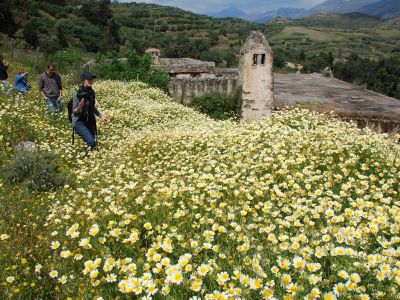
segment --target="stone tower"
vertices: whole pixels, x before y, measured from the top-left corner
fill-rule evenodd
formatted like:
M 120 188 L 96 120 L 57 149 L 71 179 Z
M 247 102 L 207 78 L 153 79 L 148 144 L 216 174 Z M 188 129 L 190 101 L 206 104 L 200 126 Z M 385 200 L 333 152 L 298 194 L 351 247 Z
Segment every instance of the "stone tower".
M 256 31 L 252 31 L 241 49 L 240 56 L 239 86 L 241 90 L 241 98 L 242 102 L 241 113 L 242 120 L 257 120 L 265 116 L 269 116 L 273 108 L 273 74 L 272 70 L 273 64 L 273 60 L 272 51 L 264 35 L 260 32 Z

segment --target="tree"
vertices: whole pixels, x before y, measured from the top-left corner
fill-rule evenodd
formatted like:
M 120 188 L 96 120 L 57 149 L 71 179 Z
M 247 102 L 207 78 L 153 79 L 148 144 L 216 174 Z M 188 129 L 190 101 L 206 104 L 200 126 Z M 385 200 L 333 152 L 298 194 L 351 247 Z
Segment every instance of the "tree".
M 54 36 L 49 36 L 39 38 L 38 46 L 40 46 L 41 51 L 43 51 L 47 57 L 50 54 L 52 54 L 58 51 L 62 48 L 58 42 L 57 38 Z
M 27 43 L 35 47 L 37 46 L 39 41 L 39 37 L 36 31 L 32 21 L 28 21 L 23 27 L 23 29 L 22 31 L 23 37 Z
M 301 49 L 298 56 L 299 60 L 304 61 L 306 60 L 306 56 L 305 51 L 304 49 Z
M 17 30 L 18 28 L 15 21 L 13 14 L 11 10 L 11 4 L 9 0 L 6 0 L 2 3 L 0 3 L 0 32 L 10 35 L 14 34 Z
M 224 56 L 226 63 L 226 67 L 236 67 L 238 64 L 238 59 L 236 55 L 231 51 L 226 51 Z
M 214 31 L 211 31 L 209 36 L 210 38 L 210 42 L 211 46 L 213 46 L 217 45 L 219 40 L 219 36 L 218 32 Z
M 323 52 L 321 52 L 316 55 L 310 58 L 309 59 L 305 64 L 303 69 L 302 72 L 307 73 L 317 72 L 321 72 L 324 68 L 329 67 L 333 67 L 333 62 L 334 60 L 333 55 L 330 51 L 329 53 Z
M 163 21 L 164 22 L 160 22 L 159 26 L 159 30 L 160 32 L 164 32 L 168 31 L 168 24 Z
M 366 58 L 362 58 L 356 54 L 351 54 L 345 63 L 336 63 L 333 69 L 334 76 L 342 80 L 352 83 L 356 83 L 366 85 L 368 89 L 374 90 L 374 91 L 385 94 L 392 97 L 400 98 L 400 88 L 399 84 L 400 80 L 400 59 L 396 58 L 382 59 L 380 61 L 376 62 Z
M 332 52 L 330 51 L 328 54 L 327 60 L 328 64 L 328 65 L 331 69 L 333 67 L 334 57 Z
M 166 56 L 169 57 L 181 58 L 188 57 L 195 58 L 199 55 L 197 50 L 194 44 L 189 38 L 186 33 L 178 33 L 178 35 L 171 46 L 165 51 Z
M 35 1 L 28 1 L 27 6 L 27 15 L 31 17 L 34 16 L 39 16 L 39 10 L 38 3 Z
M 238 61 L 234 53 L 228 50 L 214 49 L 210 49 L 206 51 L 203 51 L 200 55 L 200 59 L 202 60 L 215 62 L 216 65 L 220 67 L 230 67 L 237 66 Z
M 135 8 L 132 11 L 131 16 L 134 18 L 149 18 L 150 16 L 149 12 L 143 9 Z
M 285 67 L 285 60 L 283 54 L 280 52 L 275 52 L 274 54 L 273 63 L 273 67 L 276 68 L 281 69 Z
M 109 27 L 109 36 L 113 44 L 120 44 L 121 40 L 120 38 L 119 31 L 120 26 L 116 23 L 114 19 L 111 19 Z
M 44 0 L 42 1 L 57 5 L 61 6 L 65 6 L 67 3 L 67 1 L 65 0 Z
M 96 60 L 97 61 L 96 68 L 96 74 L 101 78 L 117 80 L 139 80 L 148 84 L 153 87 L 159 88 L 165 92 L 169 92 L 170 80 L 167 73 L 159 69 L 152 68 L 151 63 L 151 58 L 147 55 L 141 56 L 133 52 L 128 52 L 123 55 L 128 59 L 124 61 L 119 60 L 119 55 L 115 52 L 110 52 L 98 56 Z
M 133 36 L 128 38 L 131 47 L 130 48 L 130 49 L 137 53 L 142 54 L 144 53 L 145 49 L 144 41 L 143 40 Z
M 112 12 L 110 8 L 110 0 L 102 0 L 98 1 L 94 0 L 85 0 L 82 5 L 80 9 L 80 13 L 86 20 L 95 25 L 102 26 L 106 26 L 109 19 L 112 18 Z
M 200 53 L 206 51 L 208 51 L 210 48 L 209 42 L 206 40 L 202 39 L 198 39 L 194 41 L 194 44 L 196 48 Z
M 377 70 L 375 74 L 375 78 L 374 82 L 369 88 L 380 93 L 390 96 L 393 96 L 394 92 L 397 88 L 397 81 L 400 79 L 398 78 L 392 74 L 388 73 L 385 67 L 382 67 Z
M 110 8 L 110 4 L 111 4 L 110 0 L 100 0 L 97 7 L 97 17 L 98 15 L 97 21 L 99 25 L 106 25 L 108 20 L 112 18 L 112 12 Z
M 95 24 L 96 18 L 94 9 L 96 5 L 96 1 L 94 0 L 87 0 L 83 2 L 80 9 L 80 14 L 88 21 L 93 24 Z
M 68 42 L 65 35 L 63 28 L 60 26 L 58 26 L 56 27 L 57 35 L 58 42 L 62 48 L 66 48 L 68 46 Z
M 80 20 L 69 24 L 70 27 L 67 32 L 72 35 L 79 39 L 87 51 L 96 52 L 101 50 L 104 42 L 107 38 L 107 31 L 103 30 L 97 26 L 91 24 L 84 20 Z

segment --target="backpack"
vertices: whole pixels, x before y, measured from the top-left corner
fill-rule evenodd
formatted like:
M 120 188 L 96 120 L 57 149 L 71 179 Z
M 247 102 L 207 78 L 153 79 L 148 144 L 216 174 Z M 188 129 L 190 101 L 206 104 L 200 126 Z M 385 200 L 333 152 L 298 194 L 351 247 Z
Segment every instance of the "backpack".
M 73 107 L 73 98 L 71 98 L 68 103 L 67 106 L 67 110 L 69 122 L 72 123 L 72 119 Z
M 69 101 L 67 105 L 67 110 L 69 122 L 72 123 L 73 104 L 73 96 Z M 74 128 L 72 128 L 72 145 L 74 145 L 74 132 L 75 132 Z

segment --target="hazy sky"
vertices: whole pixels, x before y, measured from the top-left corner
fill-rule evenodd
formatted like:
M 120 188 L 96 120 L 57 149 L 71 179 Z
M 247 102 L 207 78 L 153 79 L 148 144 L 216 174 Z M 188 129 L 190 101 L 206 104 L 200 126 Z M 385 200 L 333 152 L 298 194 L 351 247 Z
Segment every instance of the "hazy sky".
M 235 7 L 243 10 L 247 12 L 262 12 L 276 9 L 282 7 L 297 7 L 308 8 L 317 4 L 324 2 L 324 0 L 254 0 L 136 0 L 136 2 L 144 2 L 177 7 L 194 12 L 198 13 L 213 12 L 217 12 L 229 7 Z M 119 2 L 134 2 L 129 0 L 119 0 Z

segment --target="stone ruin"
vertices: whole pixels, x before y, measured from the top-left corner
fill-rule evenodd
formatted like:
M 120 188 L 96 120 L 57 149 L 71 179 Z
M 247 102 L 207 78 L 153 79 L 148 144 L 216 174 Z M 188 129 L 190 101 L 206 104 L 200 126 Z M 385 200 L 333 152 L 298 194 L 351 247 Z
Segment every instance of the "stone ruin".
M 242 104 L 241 109 L 241 116 L 243 120 L 257 120 L 265 116 L 269 116 L 274 106 L 273 81 L 273 74 L 272 70 L 273 66 L 273 60 L 272 51 L 264 35 L 260 32 L 252 31 L 243 46 L 240 53 L 239 86 L 241 93 L 241 100 Z
M 319 74 L 272 74 L 273 58 L 272 51 L 263 33 L 252 31 L 247 39 L 240 52 L 240 69 L 217 69 L 214 62 L 207 62 L 186 58 L 160 58 L 160 50 L 153 48 L 146 50 L 153 57 L 153 66 L 165 70 L 171 78 L 170 94 L 177 103 L 188 104 L 193 96 L 200 96 L 210 92 L 214 92 L 230 94 L 239 89 L 241 96 L 241 103 L 242 120 L 256 120 L 270 114 L 273 107 L 282 107 L 290 105 L 297 105 L 316 106 L 318 111 L 334 111 L 347 120 L 352 120 L 362 127 L 368 127 L 377 132 L 394 132 L 400 128 L 400 101 L 374 92 L 369 91 L 345 82 Z
M 256 120 L 263 116 L 268 116 L 273 106 L 273 86 L 272 63 L 272 51 L 267 41 L 261 32 L 252 31 L 241 51 L 240 69 L 217 69 L 214 62 L 208 62 L 187 58 L 160 58 L 160 50 L 154 48 L 150 48 L 145 51 L 153 58 L 153 66 L 162 69 L 168 73 L 172 81 L 170 93 L 175 101 L 184 104 L 188 104 L 193 96 L 200 96 L 212 92 L 230 94 L 234 92 L 239 88 L 243 100 L 242 111 L 242 118 L 245 120 Z
M 236 90 L 238 78 L 238 69 L 217 69 L 214 62 L 208 62 L 187 58 L 158 58 L 159 63 L 153 67 L 161 68 L 169 74 L 171 81 L 170 94 L 176 102 L 183 104 L 188 104 L 193 96 L 200 96 L 209 93 L 214 92 L 230 94 Z

